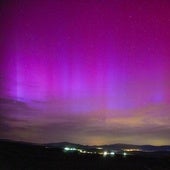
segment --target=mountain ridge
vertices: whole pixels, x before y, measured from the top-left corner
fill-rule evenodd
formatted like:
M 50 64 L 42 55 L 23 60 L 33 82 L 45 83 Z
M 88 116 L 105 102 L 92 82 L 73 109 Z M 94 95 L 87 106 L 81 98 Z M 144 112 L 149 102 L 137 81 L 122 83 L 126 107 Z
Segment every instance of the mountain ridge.
M 47 143 L 41 144 L 28 142 L 22 141 L 18 141 L 6 139 L 0 139 L 0 142 L 8 142 L 21 144 L 32 145 L 38 145 L 46 147 L 55 148 L 73 147 L 78 148 L 84 149 L 88 149 L 99 148 L 107 150 L 118 150 L 133 149 L 137 149 L 143 151 L 170 151 L 170 145 L 162 145 L 158 146 L 152 145 L 136 145 L 132 144 L 118 143 L 113 144 L 99 145 L 85 145 L 69 142 L 59 142 Z

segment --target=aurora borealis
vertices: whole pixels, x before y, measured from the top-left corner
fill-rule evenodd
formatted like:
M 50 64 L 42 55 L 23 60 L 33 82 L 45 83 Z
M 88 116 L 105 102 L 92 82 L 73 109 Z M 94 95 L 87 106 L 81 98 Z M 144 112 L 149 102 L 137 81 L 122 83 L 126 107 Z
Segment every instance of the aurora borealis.
M 148 144 L 159 145 L 170 144 L 170 23 L 170 0 L 35 0 L 2 0 L 0 7 L 0 23 L 1 27 L 0 36 L 0 129 L 0 138 L 42 143 L 66 141 L 84 144 L 104 144 L 117 143 Z

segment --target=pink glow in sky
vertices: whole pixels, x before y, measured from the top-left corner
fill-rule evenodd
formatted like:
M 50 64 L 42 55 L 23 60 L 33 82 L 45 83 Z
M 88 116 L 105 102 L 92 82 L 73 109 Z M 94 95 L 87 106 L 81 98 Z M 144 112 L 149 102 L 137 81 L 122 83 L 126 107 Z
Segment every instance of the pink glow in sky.
M 51 142 L 67 141 L 84 144 L 129 143 L 138 144 L 152 144 L 157 145 L 170 144 L 170 9 L 170 0 L 69 0 L 2 0 L 0 7 L 0 96 L 0 138 L 6 138 L 10 139 L 44 143 Z

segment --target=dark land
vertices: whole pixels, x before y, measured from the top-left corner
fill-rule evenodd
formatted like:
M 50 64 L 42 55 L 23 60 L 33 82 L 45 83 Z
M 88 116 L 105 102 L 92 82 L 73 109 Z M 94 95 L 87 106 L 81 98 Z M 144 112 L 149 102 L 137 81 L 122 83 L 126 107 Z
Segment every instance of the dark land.
M 148 152 L 144 151 L 132 152 L 128 155 L 124 156 L 118 152 L 113 156 L 108 156 L 104 157 L 103 155 L 97 154 L 83 154 L 77 151 L 71 152 L 64 152 L 63 149 L 64 146 L 73 146 L 89 150 L 93 150 L 95 146 L 85 146 L 73 144 L 65 143 L 51 144 L 43 145 L 33 144 L 21 142 L 17 142 L 4 140 L 0 140 L 0 170 L 73 170 L 133 170 L 170 170 L 170 155 L 169 146 L 166 146 L 159 148 L 149 145 L 144 145 L 145 147 L 152 148 L 152 151 Z M 143 146 L 131 145 L 127 145 L 118 144 L 114 145 L 106 145 L 102 147 L 114 149 L 112 146 L 121 148 L 122 147 L 128 148 L 129 147 L 141 147 Z M 153 147 L 155 149 L 153 152 Z

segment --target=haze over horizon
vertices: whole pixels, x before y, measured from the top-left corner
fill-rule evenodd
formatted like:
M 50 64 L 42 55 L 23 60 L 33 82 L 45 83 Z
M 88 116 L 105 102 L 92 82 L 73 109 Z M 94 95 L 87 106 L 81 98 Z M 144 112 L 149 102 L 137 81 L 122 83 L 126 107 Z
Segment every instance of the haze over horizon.
M 164 0 L 77 0 L 2 0 L 0 4 L 0 23 L 1 25 L 0 38 L 0 138 L 4 138 L 23 141 L 41 143 L 61 142 L 65 141 L 82 144 L 95 145 L 118 143 L 137 144 L 166 145 L 170 145 L 170 47 L 170 1 Z

